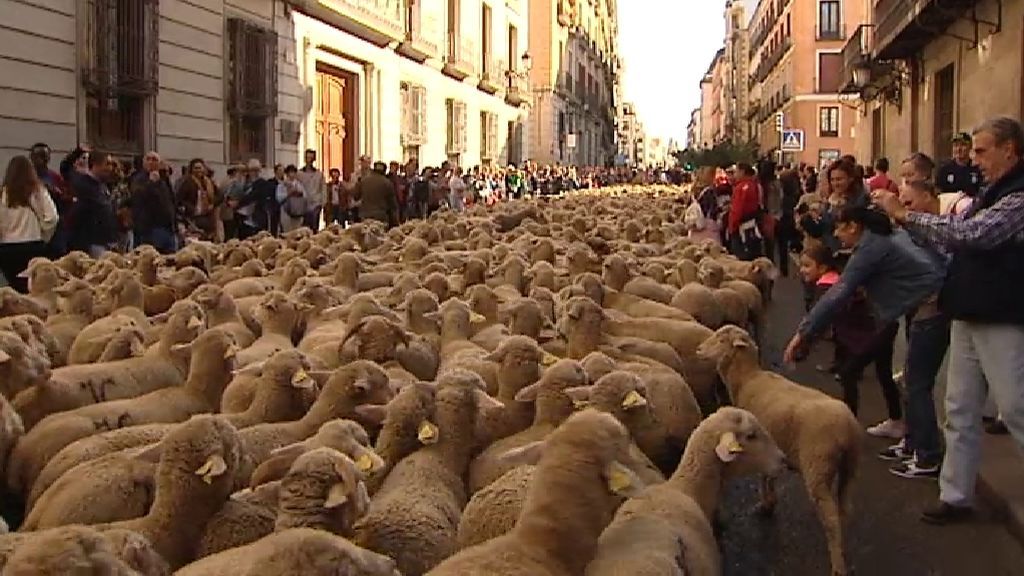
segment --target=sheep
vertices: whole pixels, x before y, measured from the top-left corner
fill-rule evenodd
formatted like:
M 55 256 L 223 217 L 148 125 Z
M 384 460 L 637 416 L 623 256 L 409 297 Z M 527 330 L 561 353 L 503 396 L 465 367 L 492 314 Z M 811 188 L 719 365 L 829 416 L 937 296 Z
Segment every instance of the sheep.
M 355 544 L 394 557 L 401 573 L 407 576 L 421 576 L 455 551 L 458 517 L 467 500 L 462 479 L 470 461 L 476 422 L 479 413 L 489 408 L 500 408 L 501 404 L 485 393 L 483 379 L 471 372 L 459 370 L 440 375 L 436 399 L 435 415 L 437 427 L 436 438 L 433 443 L 402 459 L 391 471 L 374 497 L 366 516 L 357 522 Z
M 87 364 L 56 368 L 48 381 L 39 383 L 17 395 L 13 402 L 29 429 L 47 415 L 105 401 L 133 397 L 159 389 L 184 383 L 188 363 L 172 349 L 174 345 L 194 339 L 205 326 L 205 319 L 201 310 L 193 302 L 192 306 L 183 306 L 172 315 L 158 345 L 150 348 L 144 356 L 100 364 Z
M 545 371 L 540 380 L 520 390 L 515 397 L 516 402 L 532 402 L 535 406 L 535 415 L 532 425 L 525 430 L 494 442 L 472 461 L 469 473 L 469 488 L 471 493 L 475 493 L 495 480 L 509 470 L 510 466 L 500 456 L 507 451 L 544 438 L 573 413 L 572 399 L 565 393 L 566 389 L 583 386 L 588 383 L 587 375 L 578 362 L 563 358 Z
M 167 564 L 144 537 L 129 531 L 102 533 L 90 527 L 75 526 L 32 535 L 10 555 L 5 564 L 0 560 L 0 568 L 6 576 L 61 576 L 75 574 L 101 574 L 111 576 L 166 576 L 170 574 Z
M 76 337 L 68 353 L 67 365 L 89 364 L 97 362 L 115 335 L 123 330 L 139 330 L 143 329 L 134 318 L 126 315 L 114 314 L 96 320 L 84 328 Z
M 4 396 L 0 393 L 0 473 L 6 478 L 6 467 L 9 454 L 16 443 L 23 435 L 25 431 L 20 417 Z
M 326 530 L 348 537 L 352 535 L 353 524 L 367 512 L 369 498 L 360 468 L 348 455 L 330 447 L 320 447 L 298 456 L 292 463 L 281 480 L 275 482 L 276 493 L 273 497 L 276 514 L 265 506 L 253 501 L 247 501 L 242 492 L 236 495 L 212 517 L 201 539 L 198 556 L 203 557 L 253 542 L 277 530 L 302 527 L 312 527 Z M 356 444 L 365 453 L 366 448 Z
M 624 292 L 616 292 L 605 286 L 599 277 L 595 274 L 586 273 L 576 278 L 575 285 L 579 289 L 571 291 L 576 295 L 584 295 L 589 297 L 604 308 L 614 310 L 633 317 L 650 317 L 686 321 L 693 320 L 693 316 L 689 313 L 664 303 Z
M 14 332 L 0 329 L 0 396 L 12 399 L 21 392 L 43 384 L 48 381 L 51 375 L 51 364 L 49 359 L 44 353 L 28 344 Z
M 466 303 L 456 299 L 450 299 L 441 306 L 438 312 L 428 316 L 441 320 L 440 365 L 438 370 L 439 374 L 456 367 L 472 371 L 480 375 L 488 385 L 488 391 L 497 390 L 497 365 L 482 359 L 486 351 L 469 340 L 471 333 L 471 322 L 475 317 Z
M 261 326 L 261 334 L 252 345 L 240 351 L 237 358 L 238 365 L 242 367 L 265 360 L 277 352 L 294 347 L 293 340 L 299 328 L 300 312 L 310 307 L 294 302 L 285 292 L 273 291 L 263 297 L 253 311 L 254 316 Z
M 53 290 L 61 299 L 59 313 L 46 318 L 46 327 L 56 340 L 61 356 L 60 366 L 66 364 L 67 355 L 77 335 L 94 320 L 93 306 L 96 295 L 94 286 L 76 277 Z
M 47 357 L 50 362 L 51 368 L 60 366 L 63 361 L 62 354 L 57 341 L 46 327 L 44 321 L 33 315 L 25 314 L 0 318 L 0 330 L 13 332 L 19 336 L 23 342 Z
M 370 448 L 369 436 L 361 425 L 352 420 L 338 419 L 323 424 L 315 435 L 305 440 L 276 449 L 271 453 L 271 457 L 258 466 L 251 475 L 248 487 L 253 488 L 282 478 L 300 455 L 322 447 L 329 447 L 351 456 L 360 472 L 368 476 L 381 472 L 385 466 L 385 461 Z M 361 411 L 358 405 L 356 411 Z
M 219 328 L 230 333 L 239 347 L 244 348 L 251 346 L 256 338 L 255 334 L 248 328 L 239 314 L 238 309 L 233 297 L 228 294 L 221 288 L 215 284 L 205 284 L 197 288 L 189 298 L 201 305 L 207 315 L 208 326 Z
M 114 333 L 103 349 L 97 361 L 99 363 L 108 362 L 130 358 L 143 356 L 145 352 L 145 335 L 140 328 L 132 326 L 125 326 Z
M 630 469 L 629 436 L 625 427 L 610 415 L 591 410 L 585 410 L 572 416 L 543 442 L 532 443 L 502 456 L 513 461 L 540 454 L 540 460 L 521 515 L 512 531 L 482 544 L 465 549 L 447 559 L 429 573 L 433 576 L 467 576 L 501 574 L 507 576 L 566 576 L 583 573 L 588 562 L 593 558 L 601 532 L 609 523 L 622 497 L 634 495 L 644 488 L 642 483 Z
M 662 284 L 646 276 L 638 276 L 626 283 L 622 290 L 622 293 L 629 294 L 667 305 L 670 303 L 676 292 L 677 291 L 669 286 Z
M 724 322 L 747 329 L 750 313 L 746 299 L 739 292 L 726 288 L 721 288 L 725 273 L 720 263 L 711 259 L 703 259 L 698 268 L 698 276 L 702 284 L 710 288 L 723 313 Z
M 46 306 L 32 298 L 19 293 L 9 286 L 0 287 L 0 317 L 12 316 L 24 314 L 29 314 L 45 320 L 48 316 L 49 312 Z M 61 289 L 55 288 L 54 291 L 61 295 Z
M 622 505 L 599 539 L 597 552 L 585 571 L 588 576 L 616 575 L 626 573 L 649 576 L 675 573 L 713 575 L 721 574 L 720 555 L 712 530 L 711 521 L 726 479 L 756 473 L 778 475 L 785 466 L 785 457 L 772 438 L 752 414 L 743 410 L 728 407 L 721 409 L 703 421 L 687 444 L 684 458 L 667 483 L 648 487 Z
M 161 439 L 174 425 L 159 425 L 130 427 L 105 433 L 94 443 L 87 437 L 66 448 L 54 458 L 74 467 L 61 474 L 55 472 L 53 484 L 39 495 L 25 522 L 40 526 L 103 522 L 144 513 L 152 499 L 153 464 L 129 454 L 118 453 L 106 445 L 113 443 L 121 449 L 145 447 L 154 435 Z M 316 384 L 308 373 L 309 362 L 297 351 L 289 350 L 278 353 L 259 367 L 260 375 L 256 398 L 246 412 L 222 416 L 239 430 L 266 422 L 278 422 L 298 419 L 308 411 L 309 403 L 306 396 Z M 238 481 L 244 485 L 248 477 Z M 97 454 L 107 454 L 98 459 Z
M 497 399 L 505 405 L 505 410 L 484 415 L 481 420 L 477 438 L 483 447 L 495 441 L 522 431 L 529 427 L 534 418 L 534 406 L 529 403 L 516 401 L 516 395 L 524 388 L 540 380 L 542 366 L 552 366 L 558 359 L 542 350 L 533 339 L 525 336 L 512 336 L 507 339 L 493 352 L 485 356 L 485 360 L 499 364 Z
M 662 471 L 671 471 L 677 465 L 687 439 L 700 421 L 700 412 L 695 400 L 684 383 L 674 388 L 660 386 L 648 387 L 638 375 L 629 372 L 615 371 L 602 376 L 592 386 L 573 389 L 566 391 L 577 405 L 581 403 L 615 415 L 629 430 L 637 445 L 652 462 Z
M 405 369 L 398 360 L 398 345 L 409 346 L 414 336 L 406 332 L 403 327 L 381 316 L 369 316 L 350 328 L 349 332 L 341 341 L 336 358 L 325 359 L 325 364 L 332 367 L 357 358 L 369 360 L 380 364 L 386 371 L 394 387 L 400 387 L 402 383 L 416 381 L 418 377 Z M 425 363 L 417 367 L 420 375 L 426 376 L 425 380 L 432 380 L 436 373 L 436 365 L 431 357 L 427 357 Z M 355 341 L 355 351 L 346 351 L 346 344 L 351 341 Z
M 420 448 L 434 443 L 437 438 L 437 425 L 433 422 L 436 392 L 435 383 L 417 382 L 403 388 L 386 406 L 364 405 L 357 407 L 360 417 L 380 423 L 380 430 L 375 443 L 375 451 L 383 461 L 383 468 L 366 480 L 368 491 L 372 495 L 379 489 L 387 475 L 397 463 Z
M 251 544 L 216 554 L 190 564 L 176 572 L 176 576 L 261 576 L 267 574 L 278 576 L 333 576 L 339 574 L 365 576 L 402 576 L 397 570 L 395 561 L 388 557 L 359 547 L 344 538 L 319 530 L 308 528 L 295 528 L 275 533 Z
M 851 483 L 856 473 L 862 448 L 863 432 L 857 420 L 845 404 L 819 391 L 799 385 L 775 373 L 764 371 L 759 366 L 757 346 L 749 335 L 739 327 L 725 326 L 699 346 L 698 354 L 715 362 L 733 403 L 753 413 L 776 440 L 782 450 L 797 468 L 824 527 L 833 574 L 846 574 L 842 532 L 844 519 L 849 513 L 848 497 Z M 762 509 L 771 513 L 775 504 L 774 488 L 770 479 L 762 485 Z
M 671 300 L 670 305 L 691 315 L 699 322 L 707 328 L 714 330 L 722 326 L 725 314 L 712 289 L 702 284 L 694 282 L 690 282 L 683 285 Z
M 10 486 L 29 488 L 48 461 L 62 449 L 75 441 L 101 431 L 142 424 L 182 422 L 195 414 L 213 412 L 218 407 L 221 393 L 229 380 L 233 369 L 233 359 L 237 349 L 230 335 L 215 329 L 203 333 L 192 343 L 175 345 L 176 348 L 190 350 L 192 355 L 188 378 L 182 386 L 159 389 L 139 397 L 98 403 L 51 415 L 40 421 L 22 440 L 12 455 L 8 477 Z

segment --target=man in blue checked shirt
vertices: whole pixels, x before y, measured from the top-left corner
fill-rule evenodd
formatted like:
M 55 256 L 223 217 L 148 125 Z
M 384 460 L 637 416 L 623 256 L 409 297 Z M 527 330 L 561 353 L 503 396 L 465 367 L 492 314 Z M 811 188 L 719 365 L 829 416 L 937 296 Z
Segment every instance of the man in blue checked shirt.
M 970 518 L 980 460 L 981 418 L 987 394 L 991 391 L 1007 427 L 1019 446 L 1024 446 L 1024 306 L 1021 291 L 1024 279 L 1024 128 L 1013 118 L 999 117 L 983 123 L 972 135 L 972 154 L 987 184 L 969 210 L 959 215 L 938 215 L 909 211 L 892 192 L 877 191 L 873 199 L 912 234 L 952 254 L 947 276 L 938 305 L 952 320 L 947 382 L 945 435 L 947 447 L 941 470 L 939 504 L 925 511 L 922 520 L 939 525 Z

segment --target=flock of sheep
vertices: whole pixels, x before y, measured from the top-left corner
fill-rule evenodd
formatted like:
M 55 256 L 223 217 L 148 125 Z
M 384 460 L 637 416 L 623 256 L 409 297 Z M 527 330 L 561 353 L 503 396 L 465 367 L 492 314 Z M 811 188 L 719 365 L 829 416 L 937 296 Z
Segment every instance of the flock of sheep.
M 444 212 L 388 231 L 374 222 L 210 245 L 198 242 L 167 258 L 145 247 L 127 256 L 109 253 L 97 261 L 76 252 L 56 262 L 35 259 L 28 270 L 30 295 L 0 289 L 0 472 L 4 481 L 3 508 L 18 531 L 0 535 L 0 575 L 26 575 L 459 575 L 716 575 L 722 570 L 712 524 L 724 481 L 740 475 L 763 475 L 761 509 L 769 514 L 776 502 L 771 480 L 788 468 L 801 475 L 825 530 L 833 574 L 846 574 L 842 533 L 848 488 L 861 452 L 861 428 L 843 403 L 760 368 L 759 347 L 775 274 L 770 261 L 738 262 L 712 242 L 691 243 L 681 225 L 687 195 L 672 187 L 629 187 L 551 199 L 529 199 L 459 214 Z

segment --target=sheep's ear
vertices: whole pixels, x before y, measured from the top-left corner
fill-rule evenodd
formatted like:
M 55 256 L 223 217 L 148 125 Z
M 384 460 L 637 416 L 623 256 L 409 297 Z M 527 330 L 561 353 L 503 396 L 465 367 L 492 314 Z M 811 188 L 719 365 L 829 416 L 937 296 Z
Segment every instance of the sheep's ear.
M 554 340 L 558 337 L 556 329 L 551 328 L 547 328 L 541 330 L 538 335 L 538 342 L 548 342 Z
M 506 352 L 500 347 L 484 356 L 482 360 L 489 362 L 499 363 L 500 364 L 506 356 Z
M 474 389 L 473 392 L 476 405 L 478 409 L 483 410 L 504 408 L 505 406 L 501 401 L 491 396 L 485 391 L 481 389 Z
M 227 470 L 227 465 L 223 457 L 217 453 L 209 456 L 205 463 L 194 472 L 197 476 L 201 476 L 205 483 L 211 484 L 214 479 L 224 474 Z
M 514 399 L 518 402 L 534 402 L 537 398 L 540 388 L 540 382 L 522 388 L 516 395 Z
M 365 420 L 378 425 L 384 422 L 387 415 L 387 405 L 369 404 L 362 404 L 355 407 L 354 411 L 356 415 Z
M 578 387 L 567 388 L 563 391 L 572 401 L 575 408 L 580 409 L 590 406 L 590 402 L 589 402 L 592 390 L 591 386 L 582 386 Z
M 626 394 L 621 403 L 622 408 L 628 410 L 647 406 L 647 399 L 636 390 L 633 390 Z
M 426 445 L 431 445 L 436 444 L 439 438 L 439 429 L 437 425 L 428 420 L 424 420 L 419 424 L 417 437 L 421 444 Z
M 349 501 L 348 491 L 346 486 L 340 482 L 332 485 L 324 502 L 324 508 L 331 509 L 344 505 Z
M 728 463 L 733 461 L 737 458 L 739 454 L 743 453 L 744 449 L 737 439 L 734 432 L 728 431 L 723 433 L 720 437 L 719 443 L 716 445 L 715 452 L 722 462 Z
M 262 463 L 253 473 L 250 479 L 249 484 L 250 490 L 274 481 L 280 480 L 286 476 L 295 460 L 301 453 L 294 455 L 275 455 L 272 451 L 272 456 Z
M 632 497 L 638 494 L 644 487 L 643 483 L 635 473 L 631 469 L 617 461 L 613 461 L 605 469 L 604 475 L 609 491 L 617 495 L 625 497 Z
M 536 441 L 520 447 L 509 450 L 499 455 L 499 461 L 510 467 L 515 467 L 525 465 L 536 465 L 542 456 L 546 445 L 544 441 Z
M 0 349 L 0 363 L 5 363 L 11 360 L 11 356 L 9 354 L 6 350 Z
M 271 451 L 270 455 L 274 457 L 289 457 L 294 459 L 306 452 L 306 446 L 305 442 L 297 442 L 291 444 L 279 447 Z
M 441 321 L 441 314 L 438 312 L 429 312 L 423 314 L 423 318 L 433 321 Z
M 195 316 L 191 316 L 186 326 L 190 329 L 196 329 L 203 328 L 205 324 L 202 319 Z
M 359 456 L 355 458 L 354 462 L 357 468 L 365 477 L 384 469 L 385 463 L 381 457 L 375 453 L 372 449 L 364 447 L 360 447 L 360 452 Z
M 191 352 L 192 342 L 187 342 L 185 343 L 181 343 L 175 344 L 171 346 L 171 351 L 179 353 L 187 353 Z

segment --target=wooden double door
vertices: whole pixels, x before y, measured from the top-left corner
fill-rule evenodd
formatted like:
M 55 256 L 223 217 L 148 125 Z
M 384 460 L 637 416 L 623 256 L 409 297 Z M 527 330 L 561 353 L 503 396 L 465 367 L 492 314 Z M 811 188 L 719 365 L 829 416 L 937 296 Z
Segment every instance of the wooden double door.
M 317 93 L 316 130 L 318 141 L 318 165 L 326 175 L 330 169 L 336 168 L 340 170 L 343 178 L 347 178 L 356 167 L 359 126 L 358 104 L 359 100 L 359 77 L 355 74 L 318 63 L 317 68 L 316 87 Z

